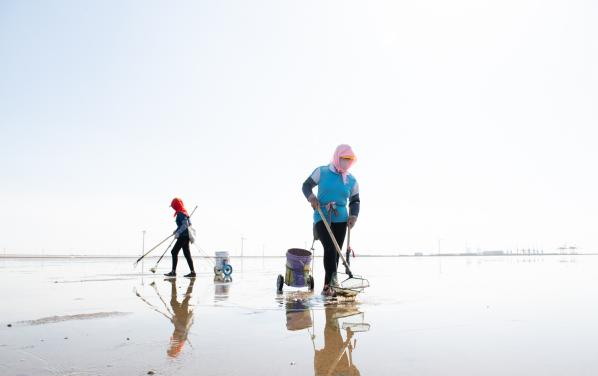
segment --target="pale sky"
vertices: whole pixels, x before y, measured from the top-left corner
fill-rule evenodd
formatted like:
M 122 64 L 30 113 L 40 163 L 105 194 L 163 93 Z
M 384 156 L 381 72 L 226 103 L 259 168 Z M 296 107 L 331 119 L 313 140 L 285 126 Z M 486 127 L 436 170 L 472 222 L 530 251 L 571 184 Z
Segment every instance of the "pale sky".
M 566 243 L 586 252 L 598 251 L 598 179 L 594 168 L 598 157 L 598 4 L 594 1 L 320 1 L 271 1 L 148 1 L 2 1 L 0 5 L 0 249 L 10 253 L 139 254 L 142 230 L 147 230 L 146 243 L 149 247 L 175 230 L 170 199 L 181 196 L 190 210 L 198 204 L 194 220 L 200 246 L 209 252 L 224 250 L 239 254 L 242 234 L 246 237 L 245 255 L 283 255 L 287 248 L 304 246 L 311 241 L 311 209 L 301 192 L 301 184 L 314 168 L 328 163 L 337 144 L 351 143 L 359 159 L 352 171 L 361 186 L 362 211 L 351 240 L 358 253 L 407 254 L 419 251 L 450 251 L 537 248 L 552 251 Z

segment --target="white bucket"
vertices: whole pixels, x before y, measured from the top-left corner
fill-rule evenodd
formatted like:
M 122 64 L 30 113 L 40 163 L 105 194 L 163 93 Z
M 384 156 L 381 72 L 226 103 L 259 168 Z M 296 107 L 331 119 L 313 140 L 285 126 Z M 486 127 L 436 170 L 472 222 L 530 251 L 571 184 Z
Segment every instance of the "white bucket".
M 230 262 L 229 257 L 229 253 L 226 251 L 219 251 L 215 252 L 215 259 L 216 257 L 215 264 L 217 269 L 222 270 L 223 268 L 225 263 L 229 264 Z

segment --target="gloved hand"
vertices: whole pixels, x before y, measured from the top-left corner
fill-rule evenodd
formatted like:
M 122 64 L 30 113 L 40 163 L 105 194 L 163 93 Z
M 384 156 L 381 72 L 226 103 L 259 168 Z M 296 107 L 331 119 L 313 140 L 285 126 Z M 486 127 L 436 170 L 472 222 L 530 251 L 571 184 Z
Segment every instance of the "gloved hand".
M 312 194 L 312 195 L 309 196 L 308 201 L 310 202 L 312 209 L 316 210 L 320 205 L 320 204 L 316 196 Z
M 175 239 L 178 239 L 179 235 L 178 236 L 177 231 L 176 229 L 173 233 Z
M 347 223 L 350 230 L 351 229 L 355 226 L 357 220 L 357 216 L 350 216 Z

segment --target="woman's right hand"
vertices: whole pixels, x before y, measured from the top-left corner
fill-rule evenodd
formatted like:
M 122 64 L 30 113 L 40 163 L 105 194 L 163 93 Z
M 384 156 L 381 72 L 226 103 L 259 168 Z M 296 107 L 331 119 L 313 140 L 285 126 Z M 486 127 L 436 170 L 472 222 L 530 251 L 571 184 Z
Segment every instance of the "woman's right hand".
M 312 194 L 308 199 L 309 203 L 310 202 L 312 209 L 316 210 L 320 205 L 320 204 L 316 196 Z

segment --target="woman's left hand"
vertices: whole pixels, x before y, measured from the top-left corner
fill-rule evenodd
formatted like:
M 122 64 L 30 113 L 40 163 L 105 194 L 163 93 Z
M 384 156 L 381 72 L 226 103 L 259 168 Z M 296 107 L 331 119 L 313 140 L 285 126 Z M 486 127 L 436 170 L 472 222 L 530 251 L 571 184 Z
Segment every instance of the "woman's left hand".
M 355 226 L 357 220 L 357 216 L 350 216 L 347 223 L 350 230 L 351 229 Z

